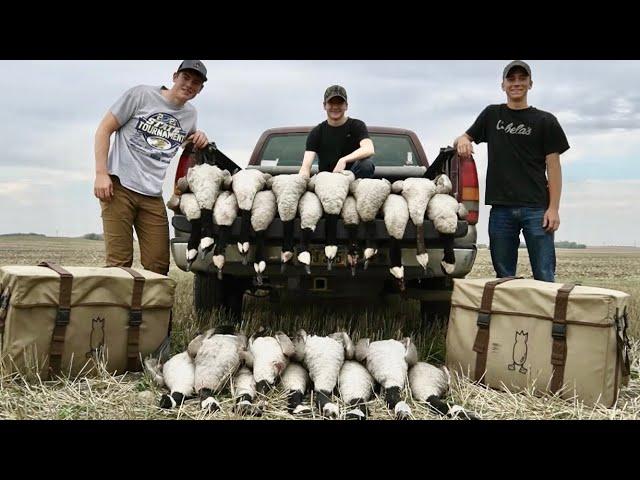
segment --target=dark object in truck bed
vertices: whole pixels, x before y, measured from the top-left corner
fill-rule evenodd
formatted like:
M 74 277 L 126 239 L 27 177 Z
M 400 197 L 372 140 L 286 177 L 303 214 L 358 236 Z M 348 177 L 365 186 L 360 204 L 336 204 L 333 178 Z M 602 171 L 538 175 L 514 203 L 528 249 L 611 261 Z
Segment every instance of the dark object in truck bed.
M 450 158 L 452 158 L 456 151 L 453 147 L 440 147 L 440 153 L 428 168 L 423 177 L 433 180 L 436 176 L 444 171 L 444 166 Z
M 226 169 L 232 174 L 239 170 L 243 169 L 234 162 L 221 151 L 216 146 L 215 142 L 210 142 L 208 146 L 203 149 L 196 151 L 196 155 L 199 163 L 206 163 L 217 166 L 221 169 Z

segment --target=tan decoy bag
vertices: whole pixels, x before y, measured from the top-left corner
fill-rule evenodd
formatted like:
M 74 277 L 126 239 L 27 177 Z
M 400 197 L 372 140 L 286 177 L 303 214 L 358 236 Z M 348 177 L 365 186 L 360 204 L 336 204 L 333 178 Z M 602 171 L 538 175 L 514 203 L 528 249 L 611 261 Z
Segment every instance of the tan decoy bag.
M 520 278 L 486 279 L 455 279 L 446 342 L 446 363 L 449 368 L 489 387 L 512 391 L 528 390 L 535 394 L 549 393 L 557 394 L 566 399 L 576 398 L 588 405 L 600 404 L 610 407 L 616 403 L 621 386 L 628 383 L 630 372 L 629 345 L 627 334 L 629 295 L 620 291 L 579 285 L 552 283 Z
M 29 376 L 38 375 L 44 380 L 59 375 L 75 375 L 87 373 L 99 365 L 105 366 L 107 371 L 114 374 L 141 370 L 141 359 L 156 351 L 168 339 L 176 282 L 168 277 L 145 270 L 122 267 L 62 267 L 45 261 L 37 266 L 0 266 L 0 361 L 4 374 L 18 372 Z

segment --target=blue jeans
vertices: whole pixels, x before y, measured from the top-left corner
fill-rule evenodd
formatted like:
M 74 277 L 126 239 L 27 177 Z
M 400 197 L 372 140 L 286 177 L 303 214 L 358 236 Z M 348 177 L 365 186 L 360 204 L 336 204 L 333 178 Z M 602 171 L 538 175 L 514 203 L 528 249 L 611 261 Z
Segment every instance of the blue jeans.
M 370 158 L 366 158 L 358 161 L 356 161 L 350 164 L 350 169 L 354 174 L 356 178 L 372 178 L 374 174 L 375 170 L 375 166 Z
M 490 250 L 493 265 L 498 277 L 515 276 L 520 242 L 519 235 L 522 229 L 528 251 L 532 270 L 535 279 L 554 283 L 556 263 L 554 240 L 553 232 L 548 233 L 542 227 L 545 208 L 532 207 L 492 206 L 490 214 L 489 225 Z

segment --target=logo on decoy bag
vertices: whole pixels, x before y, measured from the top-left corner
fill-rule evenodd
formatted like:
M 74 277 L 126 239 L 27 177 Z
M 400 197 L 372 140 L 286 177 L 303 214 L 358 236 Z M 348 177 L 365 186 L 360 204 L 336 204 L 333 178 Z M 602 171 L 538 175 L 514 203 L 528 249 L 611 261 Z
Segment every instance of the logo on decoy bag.
M 86 358 L 92 358 L 97 361 L 102 357 L 104 349 L 104 344 L 105 334 L 104 330 L 105 318 L 97 317 L 92 320 L 92 328 L 90 336 L 90 341 L 89 350 L 86 354 Z
M 527 374 L 528 369 L 524 367 L 527 358 L 528 348 L 527 344 L 528 338 L 528 332 L 522 331 L 515 331 L 515 342 L 513 348 L 513 354 L 512 359 L 514 363 L 508 364 L 508 369 L 514 371 L 517 365 L 519 367 L 518 371 L 523 374 Z

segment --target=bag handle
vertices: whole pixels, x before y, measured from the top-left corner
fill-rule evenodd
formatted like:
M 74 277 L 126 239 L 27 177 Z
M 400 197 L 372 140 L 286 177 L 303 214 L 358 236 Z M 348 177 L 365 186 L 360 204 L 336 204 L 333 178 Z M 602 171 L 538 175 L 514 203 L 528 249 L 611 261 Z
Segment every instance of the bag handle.
M 570 292 L 574 289 L 575 284 L 563 284 L 557 292 L 551 333 L 553 340 L 551 357 L 551 361 L 553 372 L 550 384 L 550 391 L 555 394 L 562 388 L 567 354 L 567 344 L 566 340 L 567 326 L 566 322 L 568 301 Z
M 482 379 L 486 369 L 489 340 L 491 313 L 491 309 L 495 288 L 499 285 L 508 281 L 516 279 L 522 279 L 523 277 L 505 277 L 490 281 L 485 284 L 479 313 L 478 312 L 477 323 L 478 329 L 474 343 L 473 350 L 477 353 L 476 358 L 476 362 L 474 380 L 480 383 L 484 383 Z
M 141 366 L 139 356 L 139 331 L 142 320 L 142 309 L 141 307 L 142 297 L 145 281 L 145 277 L 132 268 L 120 266 L 120 268 L 130 274 L 134 279 L 134 283 L 129 317 L 127 341 L 127 371 L 134 371 L 140 370 Z
M 62 267 L 54 263 L 44 261 L 39 263 L 38 266 L 46 267 L 56 272 L 60 277 L 60 288 L 55 323 L 49 351 L 49 369 L 53 375 L 58 375 L 61 370 L 61 361 L 64 350 L 65 339 L 67 326 L 70 320 L 71 296 L 73 281 L 73 275 L 68 271 Z

